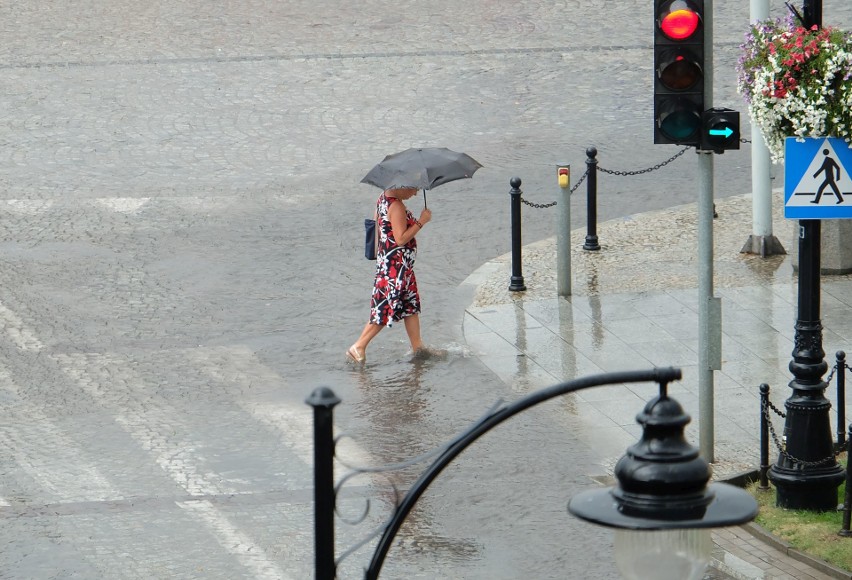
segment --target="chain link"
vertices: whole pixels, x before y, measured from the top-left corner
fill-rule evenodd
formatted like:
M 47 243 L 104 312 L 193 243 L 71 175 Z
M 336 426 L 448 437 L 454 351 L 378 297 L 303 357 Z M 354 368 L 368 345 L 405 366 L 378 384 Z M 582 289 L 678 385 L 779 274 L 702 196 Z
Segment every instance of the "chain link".
M 667 160 L 649 168 L 635 171 L 621 171 L 611 170 L 598 166 L 598 170 L 604 173 L 619 176 L 633 176 L 651 172 L 660 169 L 669 164 L 681 156 L 691 148 L 689 147 L 685 147 L 679 152 Z
M 648 168 L 634 171 L 624 171 L 612 170 L 599 166 L 595 169 L 603 173 L 618 176 L 634 176 L 649 173 L 661 169 L 674 161 L 688 151 L 692 147 L 685 147 L 670 158 L 658 164 Z M 538 209 L 545 209 L 557 205 L 556 201 L 545 204 L 538 204 L 528 201 L 521 197 L 521 201 L 526 205 Z M 589 174 L 590 169 L 587 166 L 587 169 L 575 185 L 571 189 L 572 194 L 577 190 Z M 751 142 L 743 139 L 742 138 L 741 142 Z
M 575 191 L 576 191 L 586 178 L 587 177 L 589 173 L 589 169 L 587 168 L 583 175 L 581 177 L 575 185 L 571 190 L 572 195 Z
M 836 364 L 832 367 L 831 371 L 825 381 L 826 384 L 830 384 L 832 379 L 834 376 L 838 368 L 838 364 Z
M 817 461 L 807 461 L 799 459 L 791 455 L 786 451 L 786 447 L 781 443 L 771 420 L 769 413 L 770 408 L 778 414 L 785 417 L 767 398 L 763 405 L 763 415 L 768 427 L 771 436 L 779 453 L 785 456 L 790 460 L 806 467 L 813 467 L 818 466 L 833 460 L 839 455 L 842 450 L 838 449 L 833 455 Z
M 552 202 L 547 204 L 538 204 L 528 201 L 521 197 L 521 201 L 526 205 L 538 209 L 544 209 L 552 207 L 557 205 L 557 201 Z M 571 188 L 570 193 L 572 194 L 576 191 L 586 178 L 588 176 L 589 170 L 587 169 L 575 185 Z
M 667 160 L 660 163 L 652 167 L 635 171 L 621 171 L 611 170 L 598 166 L 597 169 L 603 173 L 619 176 L 634 176 L 652 172 L 666 166 L 684 154 L 691 147 L 685 147 L 679 152 Z M 538 209 L 545 209 L 557 205 L 556 201 L 545 204 L 538 204 L 528 201 L 521 197 L 521 201 L 526 205 Z M 590 170 L 587 165 L 587 169 L 577 182 L 571 189 L 571 195 L 575 192 L 587 177 Z
M 521 197 L 521 201 L 526 205 L 538 209 L 544 209 L 552 207 L 558 204 L 556 201 L 546 204 L 537 204 L 526 200 Z
M 778 409 L 772 402 L 767 399 L 766 400 L 766 406 L 767 406 L 776 413 L 776 414 L 782 418 L 786 418 L 786 414 Z

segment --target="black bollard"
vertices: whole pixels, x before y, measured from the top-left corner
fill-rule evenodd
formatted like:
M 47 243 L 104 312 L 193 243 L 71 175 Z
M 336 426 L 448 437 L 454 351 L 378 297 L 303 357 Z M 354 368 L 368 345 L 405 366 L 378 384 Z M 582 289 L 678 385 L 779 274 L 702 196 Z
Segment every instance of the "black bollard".
M 759 386 L 760 394 L 761 413 L 760 424 L 760 459 L 759 482 L 759 489 L 764 490 L 769 490 L 769 485 L 767 473 L 769 469 L 769 424 L 768 409 L 770 386 L 764 383 Z
M 521 198 L 522 192 L 520 188 L 522 182 L 519 177 L 512 177 L 510 181 L 511 188 L 510 192 L 511 204 L 511 236 L 512 258 L 512 273 L 509 288 L 510 291 L 525 291 L 526 289 L 522 272 L 522 259 L 521 255 L 522 249 L 521 222 Z
M 852 458 L 852 424 L 850 424 L 847 442 L 847 457 L 846 480 L 846 485 L 844 498 L 843 511 L 844 511 L 842 528 L 838 535 L 845 537 L 852 537 L 852 530 L 850 530 L 850 524 L 852 524 L 852 465 L 849 460 Z
M 836 354 L 837 391 L 837 448 L 842 449 L 845 443 L 845 436 L 844 425 L 846 424 L 845 415 L 845 377 L 846 365 L 845 358 L 846 356 L 844 351 L 838 351 Z
M 314 454 L 315 528 L 315 580 L 334 580 L 336 576 L 334 534 L 335 497 L 333 467 L 334 453 L 333 420 L 333 407 L 341 402 L 331 389 L 323 386 L 314 390 L 305 402 L 314 408 Z
M 584 250 L 595 251 L 600 250 L 597 233 L 596 234 L 597 211 L 596 196 L 597 198 L 597 165 L 598 163 L 596 159 L 597 151 L 596 147 L 589 147 L 586 152 L 588 157 L 586 161 L 587 167 L 587 233 L 583 247 Z

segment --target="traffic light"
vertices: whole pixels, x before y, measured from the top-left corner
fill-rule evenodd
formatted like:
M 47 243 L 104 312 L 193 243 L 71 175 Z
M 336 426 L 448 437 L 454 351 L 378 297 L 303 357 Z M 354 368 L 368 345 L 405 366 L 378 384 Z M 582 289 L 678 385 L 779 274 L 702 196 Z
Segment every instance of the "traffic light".
M 654 144 L 677 144 L 699 146 L 701 138 L 701 119 L 704 108 L 704 31 L 703 20 L 704 0 L 655 0 L 654 66 L 655 70 L 654 91 Z
M 700 150 L 711 150 L 717 153 L 722 153 L 726 150 L 740 149 L 740 114 L 736 111 L 724 108 L 714 108 L 703 112 L 702 117 Z

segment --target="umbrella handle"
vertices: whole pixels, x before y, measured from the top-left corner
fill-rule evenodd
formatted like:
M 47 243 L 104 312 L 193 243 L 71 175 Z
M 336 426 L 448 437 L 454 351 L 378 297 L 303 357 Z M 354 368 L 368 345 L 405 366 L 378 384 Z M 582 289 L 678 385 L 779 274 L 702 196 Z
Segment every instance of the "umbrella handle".
M 427 209 L 426 196 L 426 189 L 423 190 L 424 197 L 423 195 L 424 201 L 424 209 Z

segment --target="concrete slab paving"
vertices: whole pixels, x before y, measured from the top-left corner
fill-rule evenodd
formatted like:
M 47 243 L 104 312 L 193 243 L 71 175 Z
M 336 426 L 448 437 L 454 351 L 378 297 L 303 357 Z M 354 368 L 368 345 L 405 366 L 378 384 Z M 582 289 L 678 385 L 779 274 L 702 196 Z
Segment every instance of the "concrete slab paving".
M 696 228 L 697 208 L 692 204 L 598 224 L 602 248 L 598 253 L 581 250 L 585 231 L 572 231 L 572 296 L 557 297 L 555 239 L 548 239 L 524 247 L 522 255 L 527 291 L 509 292 L 511 256 L 507 254 L 488 263 L 465 282 L 476 287 L 474 303 L 466 311 L 465 335 L 472 350 L 508 384 L 523 383 L 526 388 L 542 387 L 588 374 L 662 366 L 683 367 L 683 380 L 672 388 L 672 394 L 692 417 L 686 436 L 698 446 L 699 408 L 697 364 L 699 346 L 697 241 L 683 232 Z M 722 369 L 714 373 L 714 478 L 721 479 L 759 467 L 759 384 L 770 384 L 772 402 L 781 409 L 790 392 L 787 386 L 797 310 L 797 279 L 789 256 L 760 257 L 739 253 L 751 227 L 751 195 L 717 200 L 718 219 L 714 220 L 714 294 L 722 300 Z M 598 453 L 609 469 L 642 432 L 634 417 L 654 391 L 633 385 L 601 387 L 576 394 L 569 409 L 571 429 Z M 781 546 L 750 527 L 722 529 L 716 532 L 715 568 L 734 578 L 850 578 L 805 557 L 794 558 Z M 822 276 L 824 347 L 828 364 L 833 367 L 836 350 L 849 350 L 852 325 L 852 276 Z M 775 236 L 793 243 L 793 223 L 783 219 L 781 191 L 774 192 Z M 654 235 L 676 223 L 681 230 L 677 243 L 670 243 Z M 825 395 L 836 405 L 836 394 L 831 387 Z M 852 416 L 852 402 L 846 403 L 846 417 Z M 784 427 L 778 417 L 775 429 Z

